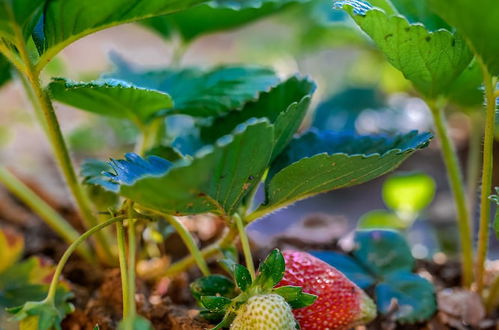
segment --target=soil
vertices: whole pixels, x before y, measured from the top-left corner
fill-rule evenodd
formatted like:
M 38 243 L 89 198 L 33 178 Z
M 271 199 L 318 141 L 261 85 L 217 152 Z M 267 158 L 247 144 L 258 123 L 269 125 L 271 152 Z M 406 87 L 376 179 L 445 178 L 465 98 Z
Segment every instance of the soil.
M 448 329 L 481 329 L 488 330 L 499 329 L 499 311 L 486 317 L 479 298 L 473 292 L 457 289 L 460 282 L 460 263 L 443 259 L 439 262 L 418 260 L 416 269 L 418 273 L 432 280 L 438 291 L 439 310 L 431 320 L 423 324 L 407 325 L 398 324 L 388 317 L 379 317 L 367 327 L 358 327 L 358 330 L 383 329 L 381 330 L 414 329 L 443 330 Z M 64 278 L 70 284 L 74 297 L 73 302 L 76 310 L 65 319 L 62 325 L 63 329 L 77 330 L 92 329 L 98 324 L 101 329 L 115 329 L 122 316 L 121 280 L 118 268 L 101 269 L 86 263 L 77 257 L 71 258 L 64 271 Z M 155 283 L 137 279 L 137 291 L 136 296 L 138 313 L 151 321 L 155 329 L 209 329 L 211 325 L 199 318 L 195 303 L 190 294 L 188 287 L 189 282 L 200 275 L 195 269 L 172 279 L 162 279 Z M 346 226 L 326 220 L 319 215 L 314 215 L 297 226 L 277 237 L 268 246 L 255 246 L 255 259 L 262 259 L 271 248 L 320 249 L 342 251 L 346 249 L 342 241 L 348 234 Z M 43 255 L 55 261 L 59 259 L 66 247 L 59 238 L 21 204 L 1 190 L 0 219 L 6 225 L 24 233 L 26 242 L 26 255 Z M 213 219 L 211 234 L 204 234 L 201 244 L 205 245 L 213 241 L 220 232 L 220 224 L 217 219 Z M 164 247 L 170 254 L 171 260 L 180 259 L 186 252 L 183 248 L 172 249 L 170 243 L 179 239 L 173 236 L 168 239 L 170 248 Z M 57 205 L 57 201 L 48 199 L 55 208 L 63 212 L 76 223 L 78 218 L 64 205 Z M 313 233 L 321 232 L 320 239 Z M 174 246 L 184 246 L 179 243 Z

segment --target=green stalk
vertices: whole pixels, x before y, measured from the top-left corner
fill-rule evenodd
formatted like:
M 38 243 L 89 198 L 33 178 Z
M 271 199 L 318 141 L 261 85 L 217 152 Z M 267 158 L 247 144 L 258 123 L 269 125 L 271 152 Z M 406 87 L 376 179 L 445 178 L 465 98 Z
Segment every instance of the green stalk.
M 451 190 L 454 198 L 457 214 L 457 220 L 461 246 L 462 262 L 462 281 L 464 287 L 469 287 L 473 279 L 473 252 L 472 237 L 470 225 L 470 217 L 465 196 L 465 191 L 458 159 L 455 149 L 449 135 L 444 112 L 444 107 L 436 105 L 434 101 L 427 101 L 432 113 L 434 121 L 436 133 L 440 141 L 442 154 L 445 165 L 447 169 L 447 173 Z
M 110 225 L 114 223 L 119 221 L 123 221 L 124 217 L 123 216 L 119 216 L 110 219 L 103 223 L 97 225 L 93 227 L 83 234 L 76 240 L 70 245 L 61 258 L 57 266 L 52 279 L 49 289 L 48 294 L 44 301 L 44 302 L 49 303 L 55 306 L 55 298 L 57 289 L 57 285 L 60 277 L 62 273 L 63 269 L 69 258 L 72 254 L 79 246 L 82 243 L 93 234 Z
M 481 114 L 478 109 L 471 109 L 472 113 L 469 115 L 471 128 L 470 130 L 469 147 L 468 158 L 467 162 L 466 175 L 467 192 L 469 205 L 469 209 L 473 215 L 475 209 L 476 195 L 478 188 L 478 183 L 480 178 L 481 158 L 481 150 L 483 126 L 483 119 Z M 473 228 L 473 224 L 471 220 L 471 228 Z
M 476 273 L 477 292 L 481 295 L 483 288 L 485 262 L 487 253 L 489 234 L 489 225 L 491 209 L 490 204 L 489 197 L 491 193 L 492 185 L 493 157 L 493 148 L 495 124 L 495 110 L 496 112 L 495 91 L 496 79 L 491 76 L 481 59 L 477 59 L 482 68 L 485 90 L 486 111 L 485 124 L 485 129 L 483 153 L 482 179 L 480 201 L 480 215 L 477 252 Z
M 80 235 L 76 230 L 49 205 L 9 171 L 4 167 L 0 166 L 0 181 L 9 191 L 30 208 L 44 220 L 47 225 L 64 239 L 64 241 L 70 244 L 77 239 Z M 93 261 L 92 253 L 88 245 L 81 245 L 78 250 L 81 256 L 85 258 L 89 263 Z
M 24 74 L 31 89 L 33 94 L 35 103 L 34 106 L 35 110 L 41 112 L 46 126 L 46 132 L 51 145 L 53 149 L 54 155 L 78 207 L 78 210 L 87 228 L 95 226 L 98 222 L 92 213 L 90 203 L 87 197 L 80 186 L 66 145 L 52 104 L 47 94 L 43 89 L 40 83 L 39 74 L 35 69 L 29 56 L 22 32 L 18 26 L 13 26 L 16 33 L 16 45 L 25 69 L 19 73 Z M 102 233 L 97 233 L 97 240 L 107 262 L 113 257 L 108 243 Z M 27 91 L 28 95 L 31 91 Z
M 238 230 L 243 252 L 245 258 L 246 266 L 248 269 L 251 276 L 252 280 L 255 280 L 256 276 L 255 268 L 247 234 L 246 234 L 244 226 L 243 221 L 239 215 L 235 214 L 233 217 L 235 221 Z
M 129 218 L 128 221 L 128 284 L 127 288 L 128 294 L 128 302 L 127 300 L 128 308 L 128 317 L 124 318 L 125 326 L 125 330 L 133 330 L 133 322 L 135 318 L 136 314 L 136 310 L 135 293 L 136 289 L 135 278 L 136 256 L 136 229 L 135 225 L 136 219 Z
M 124 228 L 122 222 L 116 223 L 117 235 L 117 240 L 119 260 L 120 271 L 122 287 L 123 314 L 123 318 L 127 318 L 129 313 L 128 306 L 129 297 L 128 282 L 128 274 L 126 257 L 125 236 Z
M 201 253 L 201 252 L 197 246 L 195 241 L 193 237 L 189 232 L 185 226 L 176 218 L 172 216 L 165 214 L 160 214 L 169 224 L 173 226 L 179 235 L 193 257 L 198 267 L 201 271 L 204 276 L 211 275 L 207 264 Z

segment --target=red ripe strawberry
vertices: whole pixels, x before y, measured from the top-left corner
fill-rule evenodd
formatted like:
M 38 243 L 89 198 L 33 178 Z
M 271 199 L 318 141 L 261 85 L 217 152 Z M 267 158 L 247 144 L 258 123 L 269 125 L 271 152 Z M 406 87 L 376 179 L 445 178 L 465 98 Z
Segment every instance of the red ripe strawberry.
M 290 285 L 302 287 L 303 291 L 318 296 L 317 300 L 310 306 L 293 310 L 296 319 L 299 323 L 302 330 L 322 330 L 345 329 L 371 321 L 376 315 L 376 308 L 372 300 L 357 286 L 353 283 L 342 273 L 328 264 L 305 252 L 288 250 L 283 252 L 286 265 L 284 276 L 278 286 Z

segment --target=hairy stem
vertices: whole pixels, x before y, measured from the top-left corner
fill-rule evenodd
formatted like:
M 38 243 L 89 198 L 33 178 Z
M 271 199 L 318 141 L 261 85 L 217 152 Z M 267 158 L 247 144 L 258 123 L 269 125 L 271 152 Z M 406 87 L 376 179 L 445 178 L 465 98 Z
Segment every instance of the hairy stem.
M 45 302 L 47 302 L 55 305 L 55 299 L 57 288 L 58 282 L 61 275 L 64 267 L 68 260 L 72 254 L 79 246 L 82 243 L 93 234 L 110 225 L 116 222 L 123 221 L 124 217 L 123 216 L 119 216 L 110 219 L 104 222 L 93 227 L 79 237 L 70 245 L 61 258 L 57 266 L 53 276 Z
M 129 294 L 128 281 L 128 273 L 126 257 L 125 237 L 125 233 L 122 221 L 117 223 L 116 222 L 117 236 L 118 253 L 119 259 L 120 273 L 122 288 L 123 314 L 123 318 L 127 318 L 129 314 L 128 303 L 129 297 L 128 299 Z
M 204 276 L 211 275 L 207 264 L 201 253 L 201 252 L 197 246 L 195 241 L 193 237 L 189 232 L 185 226 L 176 218 L 172 216 L 165 214 L 160 215 L 171 225 L 172 225 L 179 235 L 193 257 L 198 267 L 201 271 Z
M 44 127 L 53 150 L 54 155 L 69 188 L 78 207 L 78 210 L 87 228 L 94 226 L 98 223 L 97 219 L 92 213 L 90 202 L 78 182 L 78 180 L 65 142 L 52 104 L 47 94 L 42 87 L 39 78 L 39 73 L 34 68 L 28 53 L 22 32 L 18 26 L 14 26 L 17 41 L 16 45 L 25 68 L 20 74 L 24 74 L 31 91 L 27 91 L 28 95 L 32 92 L 35 102 L 34 106 L 35 110 L 43 114 L 38 117 L 43 117 L 46 127 Z M 104 255 L 105 260 L 109 262 L 112 258 L 112 253 L 104 235 L 100 233 L 96 235 L 100 247 Z
M 483 159 L 480 202 L 480 215 L 477 252 L 476 269 L 475 277 L 476 276 L 477 291 L 480 295 L 483 289 L 485 260 L 487 253 L 489 234 L 489 225 L 491 209 L 490 205 L 489 196 L 492 188 L 493 154 L 493 148 L 495 124 L 495 110 L 496 112 L 495 91 L 496 79 L 491 76 L 483 62 L 479 59 L 482 69 L 485 88 L 486 114 L 485 121 L 485 130 L 483 152 Z
M 128 317 L 124 319 L 129 322 L 125 322 L 127 329 L 133 330 L 133 321 L 136 315 L 136 310 L 135 293 L 136 289 L 135 280 L 136 256 L 136 227 L 135 225 L 136 219 L 129 218 L 128 221 Z
M 44 220 L 47 225 L 64 239 L 69 245 L 81 235 L 48 204 L 8 170 L 4 167 L 0 166 L 0 183 L 4 185 L 10 192 L 30 208 Z M 78 248 L 79 254 L 91 263 L 93 260 L 92 254 L 89 246 L 85 244 Z
M 432 101 L 427 101 L 433 116 L 436 133 L 440 141 L 442 154 L 445 165 L 447 169 L 447 173 L 451 190 L 454 198 L 457 214 L 458 227 L 460 239 L 462 259 L 462 283 L 464 287 L 470 287 L 473 277 L 473 254 L 472 237 L 470 225 L 470 217 L 465 196 L 465 191 L 462 177 L 458 159 L 455 149 L 451 140 L 445 118 L 443 106 L 438 106 Z
M 243 252 L 245 258 L 246 266 L 248 269 L 251 276 L 252 280 L 255 280 L 256 276 L 255 268 L 251 251 L 249 242 L 248 237 L 245 231 L 245 227 L 244 226 L 243 221 L 239 215 L 235 214 L 233 217 L 235 221 L 238 230 Z
M 206 247 L 200 251 L 201 254 L 204 259 L 207 259 L 219 253 L 221 248 L 225 248 L 233 242 L 237 234 L 237 228 L 231 227 L 218 241 Z M 190 255 L 175 263 L 168 268 L 166 270 L 161 276 L 165 276 L 172 277 L 186 270 L 190 267 L 195 263 L 194 256 Z

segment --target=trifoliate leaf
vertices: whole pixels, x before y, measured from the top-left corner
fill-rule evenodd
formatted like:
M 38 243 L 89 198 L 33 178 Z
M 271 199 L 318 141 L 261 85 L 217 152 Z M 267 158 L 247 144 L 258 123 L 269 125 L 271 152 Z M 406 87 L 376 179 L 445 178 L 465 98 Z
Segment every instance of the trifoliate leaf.
M 454 26 L 470 43 L 473 49 L 484 61 L 492 75 L 499 76 L 499 44 L 496 39 L 499 34 L 499 26 L 497 22 L 499 18 L 499 7 L 496 0 L 476 0 L 472 1 L 466 0 L 457 0 L 453 1 L 447 0 L 426 0 L 434 10 L 450 24 Z
M 0 227 L 0 274 L 13 265 L 21 256 L 23 252 L 24 248 L 24 240 L 23 236 L 8 228 L 2 229 Z
M 311 96 L 315 89 L 315 84 L 307 78 L 292 77 L 287 80 L 272 88 L 270 91 L 261 93 L 257 101 L 248 102 L 240 111 L 233 111 L 214 119 L 213 123 L 208 126 L 203 127 L 201 133 L 202 139 L 208 141 L 213 141 L 231 131 L 239 124 L 253 117 L 258 118 L 267 118 L 275 127 L 273 159 L 279 154 L 289 142 L 298 129 L 307 111 Z
M 123 81 L 112 79 L 106 79 L 89 82 L 76 82 L 62 78 L 55 78 L 49 85 L 49 89 L 53 98 L 58 101 L 86 111 L 96 113 L 100 115 L 131 120 L 140 126 L 146 123 L 153 118 L 162 114 L 166 114 L 168 109 L 173 108 L 173 103 L 171 97 L 166 93 L 154 90 L 138 87 Z
M 291 5 L 305 0 L 252 0 L 242 1 L 220 0 L 214 0 L 209 2 L 178 13 L 166 16 L 156 17 L 152 19 L 144 21 L 145 25 L 150 27 L 164 37 L 170 38 L 178 34 L 185 42 L 189 42 L 202 35 L 224 30 L 233 29 L 252 22 L 282 10 Z
M 429 133 L 420 134 L 413 132 L 392 137 L 386 136 L 358 136 L 347 133 L 335 133 L 328 131 L 323 132 L 311 131 L 293 140 L 271 166 L 266 182 L 266 202 L 256 212 L 281 208 L 298 200 L 329 191 L 362 183 L 371 180 L 392 170 L 416 150 L 426 147 L 431 137 Z
M 362 263 L 364 267 L 374 274 L 383 276 L 394 272 L 405 271 L 410 272 L 414 267 L 415 262 L 408 244 L 404 237 L 398 232 L 390 230 L 358 230 L 355 235 L 355 248 L 353 252 L 353 256 Z
M 215 296 L 219 295 L 227 297 L 233 297 L 235 293 L 235 286 L 233 281 L 226 277 L 218 274 L 207 276 L 199 278 L 190 284 L 190 288 L 191 292 L 196 300 L 200 301 L 202 296 Z
M 383 183 L 382 193 L 385 204 L 393 210 L 402 214 L 417 214 L 427 207 L 432 201 L 434 197 L 436 188 L 436 184 L 433 178 L 426 174 L 422 173 L 398 173 L 391 176 Z
M 404 17 L 387 15 L 384 11 L 377 9 L 362 0 L 345 0 L 334 3 L 337 8 L 343 8 L 350 13 L 355 22 L 369 35 L 394 67 L 401 71 L 407 79 L 411 81 L 418 90 L 427 97 L 434 98 L 444 93 L 452 83 L 468 65 L 472 58 L 472 54 L 463 39 L 445 30 L 438 30 L 430 33 L 422 24 L 410 24 Z
M 238 206 L 242 199 L 259 181 L 268 165 L 272 150 L 273 128 L 266 120 L 251 120 L 235 129 L 233 134 L 222 138 L 214 145 L 200 150 L 196 156 L 191 159 L 184 159 L 172 163 L 158 157 L 152 156 L 146 160 L 134 154 L 127 155 L 127 159 L 118 161 L 114 160 L 110 163 L 113 168 L 112 173 L 108 173 L 109 182 L 102 182 L 101 177 L 91 181 L 101 184 L 107 188 L 118 192 L 123 196 L 135 201 L 143 207 L 176 215 L 211 212 L 231 214 L 236 211 Z
M 248 102 L 257 100 L 262 92 L 268 91 L 272 87 L 279 83 L 279 79 L 271 69 L 255 66 L 223 66 L 208 70 L 203 70 L 195 68 L 188 68 L 176 70 L 166 70 L 144 71 L 136 69 L 115 55 L 113 61 L 116 67 L 116 71 L 105 76 L 127 81 L 135 85 L 168 93 L 173 98 L 175 106 L 168 113 L 185 114 L 198 117 L 205 117 L 218 116 L 233 110 L 239 110 Z
M 309 253 L 334 267 L 343 273 L 352 281 L 358 286 L 363 289 L 367 289 L 374 284 L 376 280 L 370 272 L 356 260 L 346 255 L 331 251 L 310 251 Z
M 156 16 L 174 13 L 204 2 L 206 0 L 174 0 L 168 1 L 154 0 L 138 2 L 131 2 L 127 0 L 108 0 L 104 1 L 94 0 L 50 0 L 44 8 L 44 13 L 34 38 L 38 49 L 42 56 L 40 61 L 45 64 L 60 51 L 73 42 L 85 36 L 103 29 L 118 25 Z M 43 4 L 43 1 L 37 1 L 23 0 L 14 3 L 32 3 Z
M 431 283 L 427 280 L 418 275 L 404 271 L 389 274 L 382 283 L 378 284 L 375 290 L 376 302 L 379 311 L 383 314 L 389 314 L 401 323 L 411 323 L 420 322 L 428 319 L 435 313 L 436 309 L 435 289 Z
M 361 216 L 358 222 L 357 228 L 362 229 L 387 229 L 402 230 L 407 228 L 412 222 L 410 222 L 403 220 L 393 212 L 385 210 L 373 210 Z

